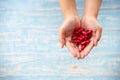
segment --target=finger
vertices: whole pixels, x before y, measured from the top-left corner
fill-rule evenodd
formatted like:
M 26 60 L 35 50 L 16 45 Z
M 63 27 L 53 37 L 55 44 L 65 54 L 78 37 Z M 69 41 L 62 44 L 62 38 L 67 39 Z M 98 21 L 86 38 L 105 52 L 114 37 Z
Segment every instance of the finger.
M 80 59 L 84 59 L 85 55 L 82 51 L 79 58 Z
M 74 44 L 71 42 L 71 36 L 70 36 L 66 38 L 66 43 L 68 44 L 74 49 L 75 53 L 74 52 L 75 56 L 75 57 L 79 58 L 80 54 L 79 52 L 79 48 Z
M 93 41 L 91 41 L 89 45 L 87 45 L 85 49 L 81 52 L 81 58 L 85 58 L 90 52 L 94 46 Z
M 63 48 L 65 44 L 65 33 L 63 29 L 60 29 L 59 32 L 59 38 L 61 46 L 61 48 Z
M 79 51 L 79 55 L 78 59 L 82 58 L 81 57 L 81 45 L 78 46 Z
M 77 56 L 74 46 L 68 41 L 66 41 L 66 46 L 70 51 L 75 58 Z
M 94 45 L 97 46 L 99 40 L 100 40 L 102 32 L 102 28 L 100 27 L 99 27 L 96 32 L 96 35 L 94 41 Z
M 76 55 L 77 59 L 80 59 L 80 55 L 79 46 L 77 47 L 75 44 L 75 49 L 77 56 Z

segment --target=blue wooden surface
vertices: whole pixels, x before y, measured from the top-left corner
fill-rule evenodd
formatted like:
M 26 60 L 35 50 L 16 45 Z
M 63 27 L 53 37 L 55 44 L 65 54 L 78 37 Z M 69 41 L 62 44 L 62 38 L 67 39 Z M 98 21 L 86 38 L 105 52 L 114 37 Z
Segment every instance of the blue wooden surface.
M 120 32 L 120 14 L 120 0 L 103 0 L 102 6 L 98 17 L 99 22 L 100 22 L 103 27 L 103 34 L 98 46 L 94 48 L 88 56 L 88 57 L 83 60 L 78 60 L 72 57 L 70 53 L 66 48 L 62 49 L 60 48 L 58 38 L 58 30 L 60 25 L 62 24 L 63 18 L 58 0 L 0 0 L 0 80 L 120 80 L 120 46 L 120 36 L 119 38 Z M 82 15 L 83 10 L 84 0 L 77 0 L 77 4 L 79 15 Z

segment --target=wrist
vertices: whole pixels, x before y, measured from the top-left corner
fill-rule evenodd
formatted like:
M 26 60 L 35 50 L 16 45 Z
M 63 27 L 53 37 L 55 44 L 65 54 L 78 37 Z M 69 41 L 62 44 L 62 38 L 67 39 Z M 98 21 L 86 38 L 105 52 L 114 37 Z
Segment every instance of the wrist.
M 71 15 L 69 16 L 67 16 L 64 20 L 64 22 L 69 22 L 67 23 L 73 24 L 79 26 L 80 26 L 80 20 L 79 16 Z
M 85 13 L 83 16 L 83 18 L 88 18 L 97 19 L 97 15 L 95 14 Z
M 72 19 L 76 20 L 80 20 L 79 16 L 76 14 L 71 14 L 64 16 L 64 20 Z
M 87 20 L 97 20 L 97 18 L 95 16 L 91 15 L 83 15 L 82 20 L 83 22 Z
M 87 26 L 90 24 L 92 24 L 97 21 L 97 18 L 93 16 L 88 15 L 84 15 L 81 20 L 82 26 L 86 27 Z

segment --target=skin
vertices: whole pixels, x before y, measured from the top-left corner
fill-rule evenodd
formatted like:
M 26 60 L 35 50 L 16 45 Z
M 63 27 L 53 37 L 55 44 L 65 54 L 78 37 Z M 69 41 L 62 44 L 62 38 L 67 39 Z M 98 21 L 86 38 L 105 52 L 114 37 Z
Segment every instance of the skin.
M 60 28 L 59 31 L 59 38 L 62 49 L 65 46 L 69 49 L 73 56 L 79 59 L 83 59 L 84 58 L 89 54 L 93 47 L 97 45 L 101 37 L 102 32 L 102 28 L 98 21 L 97 22 L 97 18 L 100 7 L 102 0 L 85 0 L 84 11 L 83 17 L 80 20 L 77 10 L 75 0 L 70 0 L 72 1 L 66 0 L 59 0 L 61 7 L 64 17 L 64 19 L 63 23 Z M 88 29 L 93 30 L 93 33 L 90 44 L 88 45 L 87 46 L 83 51 L 79 52 L 80 48 L 81 50 L 81 45 L 77 46 L 70 41 L 71 39 L 72 34 L 75 27 L 82 27 Z

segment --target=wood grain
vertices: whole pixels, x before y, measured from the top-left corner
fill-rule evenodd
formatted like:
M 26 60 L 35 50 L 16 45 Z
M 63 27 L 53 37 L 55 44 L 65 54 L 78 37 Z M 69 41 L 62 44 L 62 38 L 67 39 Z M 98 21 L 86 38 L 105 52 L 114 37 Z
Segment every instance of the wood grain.
M 66 48 L 62 49 L 60 47 L 58 37 L 58 30 L 62 23 L 63 19 L 63 14 L 62 14 L 58 0 L 0 0 L 0 80 L 120 80 L 120 47 L 119 49 L 120 43 L 120 23 L 119 25 L 120 18 L 120 14 L 119 16 L 120 10 L 120 0 L 103 0 L 103 1 L 98 18 L 99 21 L 103 28 L 103 32 L 102 37 L 97 47 L 94 48 L 89 55 L 89 56 L 82 60 L 78 60 L 72 57 L 70 53 Z M 83 10 L 84 0 L 76 0 L 79 15 L 82 16 Z

